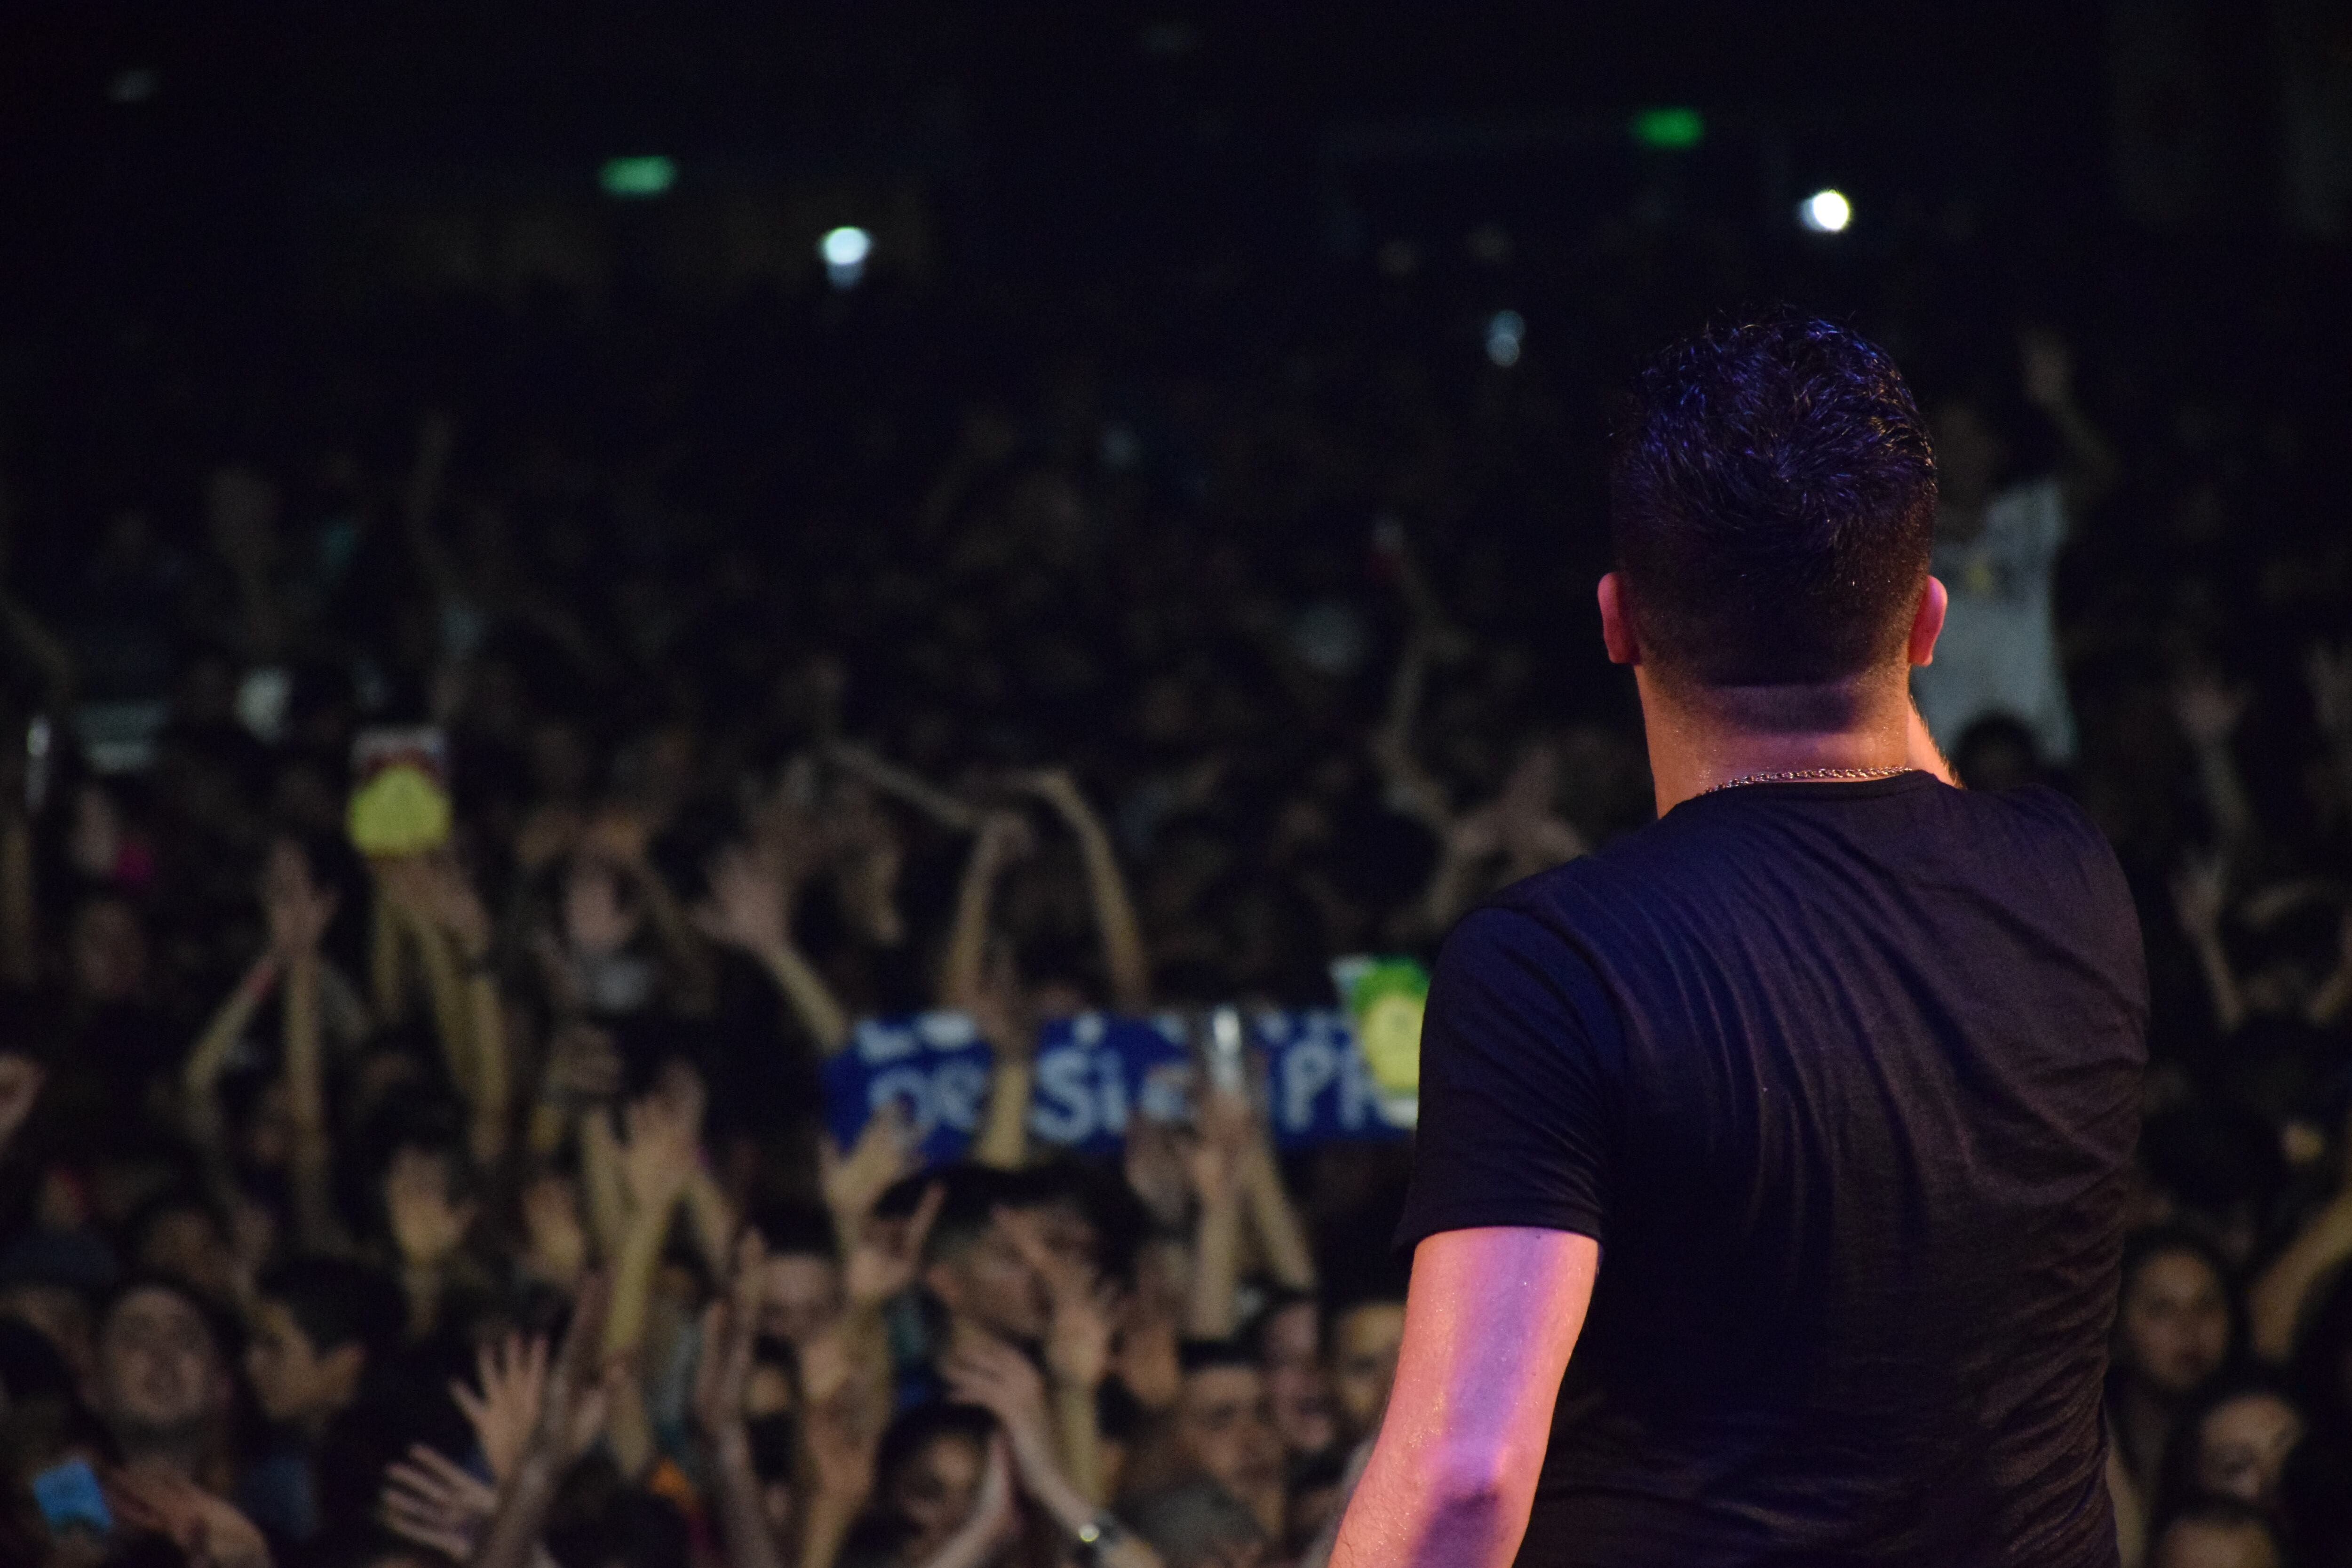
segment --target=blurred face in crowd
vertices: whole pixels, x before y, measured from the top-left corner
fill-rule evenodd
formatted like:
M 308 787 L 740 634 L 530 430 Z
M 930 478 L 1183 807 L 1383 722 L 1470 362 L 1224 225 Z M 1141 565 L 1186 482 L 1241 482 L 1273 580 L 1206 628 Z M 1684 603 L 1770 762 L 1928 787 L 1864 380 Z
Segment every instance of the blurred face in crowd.
M 760 1331 L 768 1337 L 797 1344 L 814 1337 L 837 1317 L 843 1304 L 843 1286 L 839 1267 L 833 1258 L 811 1253 L 784 1253 L 769 1257 L 762 1267 Z
M 265 1300 L 256 1308 L 251 1325 L 252 1336 L 245 1355 L 245 1368 L 262 1412 L 272 1423 L 314 1429 L 349 1405 L 357 1395 L 365 1358 L 364 1348 L 353 1342 L 322 1353 L 284 1302 Z
M 1010 1342 L 1032 1345 L 1045 1337 L 1051 1306 L 1045 1283 L 999 1224 L 992 1223 L 967 1243 L 947 1253 L 927 1269 L 924 1282 L 950 1311 Z
M 1093 1220 L 1082 1205 L 1073 1199 L 1057 1198 L 1029 1211 L 1035 1215 L 1036 1230 L 1046 1250 L 1061 1264 L 1091 1277 L 1097 1268 L 1100 1241 Z
M 2267 1531 L 2250 1524 L 2217 1524 L 2186 1519 L 2168 1528 L 2151 1556 L 2152 1568 L 2280 1568 L 2281 1557 Z
M 209 1327 L 194 1303 L 176 1290 L 152 1286 L 135 1289 L 120 1300 L 100 1326 L 89 1403 L 126 1449 L 187 1441 L 226 1407 L 228 1382 Z
M 1294 1453 L 1318 1453 L 1330 1447 L 1337 1437 L 1333 1403 L 1320 1352 L 1318 1315 L 1313 1301 L 1299 1301 L 1279 1310 L 1267 1321 L 1263 1335 L 1264 1370 L 1274 1421 L 1286 1448 Z
M 1272 1417 L 1264 1376 L 1254 1367 L 1221 1364 L 1192 1372 L 1184 1376 L 1174 1414 L 1173 1432 L 1183 1458 L 1192 1469 L 1216 1481 L 1252 1511 L 1269 1536 L 1278 1538 L 1285 1523 L 1282 1452 Z
M 970 1516 L 986 1458 L 981 1443 L 961 1434 L 941 1434 L 921 1447 L 889 1480 L 889 1501 L 894 1510 L 917 1530 L 917 1539 L 905 1550 L 905 1562 L 926 1563 Z
M 72 969 L 77 994 L 85 1001 L 100 1005 L 133 1000 L 144 987 L 148 958 L 146 939 L 132 908 L 118 899 L 99 899 L 87 903 L 75 914 L 69 938 Z
M 618 952 L 636 934 L 639 915 L 626 899 L 617 876 L 609 867 L 590 858 L 576 859 L 564 882 L 562 919 L 567 941 L 575 951 L 589 956 L 601 956 Z
M 1334 1324 L 1332 1352 L 1333 1380 L 1340 1410 L 1351 1434 L 1368 1435 L 1377 1425 L 1393 1382 L 1404 1323 L 1403 1303 L 1378 1302 L 1356 1306 L 1339 1316 Z
M 2285 1400 L 2265 1393 L 2252 1393 L 2223 1402 L 2206 1414 L 2197 1433 L 2196 1481 L 2201 1491 L 2266 1508 L 2274 1501 L 2287 1458 L 2305 1434 L 2301 1415 Z
M 234 1263 L 229 1244 L 211 1215 L 200 1208 L 171 1209 L 156 1216 L 142 1237 L 136 1263 L 142 1271 L 161 1274 L 189 1284 L 217 1302 L 229 1300 L 234 1293 Z
M 2170 1398 L 2184 1395 L 2220 1368 L 2228 1352 L 2230 1315 L 2224 1283 L 2203 1258 L 2189 1251 L 2159 1252 L 2145 1259 L 2126 1281 L 2119 1313 L 2120 1361 L 2153 1391 Z

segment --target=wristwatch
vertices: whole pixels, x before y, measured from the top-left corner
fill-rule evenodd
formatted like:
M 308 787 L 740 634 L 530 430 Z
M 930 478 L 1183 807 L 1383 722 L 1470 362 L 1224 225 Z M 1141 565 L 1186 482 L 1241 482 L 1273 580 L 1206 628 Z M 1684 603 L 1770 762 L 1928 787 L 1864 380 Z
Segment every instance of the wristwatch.
M 1083 1568 L 1093 1568 L 1101 1562 L 1104 1552 L 1121 1543 L 1128 1537 L 1125 1529 L 1111 1513 L 1106 1510 L 1098 1513 L 1074 1531 L 1076 1559 Z

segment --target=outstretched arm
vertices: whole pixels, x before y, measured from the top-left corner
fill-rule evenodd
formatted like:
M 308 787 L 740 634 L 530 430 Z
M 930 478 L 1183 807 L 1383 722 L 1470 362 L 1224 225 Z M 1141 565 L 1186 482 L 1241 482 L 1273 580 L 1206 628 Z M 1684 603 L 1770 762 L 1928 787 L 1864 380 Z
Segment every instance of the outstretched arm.
M 1070 827 L 1080 847 L 1091 893 L 1114 1008 L 1131 1014 L 1144 1011 L 1151 1005 L 1150 967 L 1140 925 L 1108 829 L 1068 773 L 1056 768 L 1036 775 L 1031 787 Z
M 798 946 L 792 929 L 793 874 L 780 853 L 771 847 L 738 844 L 722 850 L 709 866 L 711 896 L 693 911 L 692 919 L 705 937 L 742 952 L 760 964 L 823 1055 L 835 1055 L 849 1042 L 852 1027 L 846 1012 L 821 974 Z
M 1331 1561 L 1335 1568 L 1404 1568 L 1408 1565 L 1498 1568 L 1513 1560 L 1524 1534 L 1560 1381 L 1581 1326 L 1599 1264 L 1598 1242 L 1574 1233 L 1526 1227 L 1489 1227 L 1433 1235 L 1417 1247 L 1396 1381 L 1370 1463 L 1349 1507 Z
M 1017 1169 L 1027 1160 L 1027 1119 L 1034 1084 L 1035 1029 L 1007 955 L 1000 950 L 992 956 L 992 912 L 998 881 L 1005 868 L 1028 852 L 1031 838 L 1024 820 L 1010 812 L 992 814 L 982 822 L 967 861 L 940 984 L 940 1006 L 971 1015 L 991 1048 L 992 1064 L 986 1119 L 972 1156 L 980 1164 Z
M 2076 510 L 2097 502 L 2112 489 L 2121 475 L 2121 464 L 2114 450 L 2075 399 L 2073 351 L 2063 340 L 2045 332 L 2031 331 L 2021 340 L 2023 396 L 2048 418 L 2063 442 L 2066 454 L 2063 481 L 2070 508 Z

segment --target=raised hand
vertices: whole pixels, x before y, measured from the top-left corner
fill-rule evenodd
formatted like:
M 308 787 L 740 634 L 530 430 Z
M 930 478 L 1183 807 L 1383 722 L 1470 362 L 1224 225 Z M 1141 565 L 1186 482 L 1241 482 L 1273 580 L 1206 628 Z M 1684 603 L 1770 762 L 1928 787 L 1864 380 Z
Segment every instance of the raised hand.
M 2333 645 L 2318 644 L 2310 648 L 2306 665 L 2306 676 L 2313 696 L 2316 723 L 2324 734 L 2339 742 L 2352 741 L 2352 642 Z
M 1001 1432 L 992 1436 L 980 1482 L 974 1493 L 971 1510 L 957 1535 L 973 1547 L 975 1559 L 988 1560 L 1011 1546 L 1020 1536 L 1023 1526 L 1014 1480 L 1015 1464 L 1007 1437 Z
M 1456 820 L 1445 835 L 1445 852 L 1458 859 L 1481 860 L 1500 854 L 1506 846 L 1506 823 L 1500 812 L 1492 805 L 1468 814 Z
M 380 1518 L 387 1528 L 403 1538 L 461 1563 L 470 1557 L 480 1541 L 497 1507 L 497 1490 L 436 1451 L 422 1444 L 412 1446 L 406 1458 L 388 1465 L 379 1504 Z
M 1094 810 L 1073 776 L 1066 769 L 1055 767 L 1016 774 L 1009 781 L 1014 788 L 1035 797 L 1066 817 L 1091 818 Z
M 339 895 L 314 884 L 305 853 L 293 842 L 281 840 L 271 848 L 258 889 L 268 925 L 270 949 L 282 963 L 315 954 L 340 906 Z
M 625 1135 L 619 1152 L 620 1175 L 636 1223 L 663 1224 L 701 1164 L 700 1133 L 705 1097 L 698 1077 L 684 1072 L 668 1075 L 654 1092 L 630 1103 L 625 1110 Z
M 488 915 L 473 885 L 453 855 L 445 852 L 418 858 L 415 888 L 418 910 L 450 935 L 464 957 L 478 963 L 488 955 L 493 933 Z
M 2207 940 L 2217 936 L 2227 902 L 2226 868 L 2220 856 L 2190 854 L 2171 879 L 2175 910 L 2183 930 L 2194 939 Z
M 445 1155 L 419 1148 L 404 1147 L 396 1152 L 383 1181 L 383 1196 L 392 1236 L 406 1266 L 413 1270 L 436 1269 L 461 1247 L 478 1213 L 473 1201 L 452 1202 L 448 1193 L 448 1173 Z
M 749 1443 L 745 1427 L 744 1392 L 750 1377 L 757 1335 L 761 1273 L 766 1262 L 765 1246 L 757 1231 L 747 1228 L 739 1241 L 727 1289 L 706 1307 L 691 1404 L 698 1425 L 713 1446 L 724 1451 Z
M 905 922 L 897 904 L 897 887 L 905 859 L 904 847 L 889 816 L 878 807 L 868 786 L 856 782 L 842 790 L 828 828 L 838 892 L 845 913 L 868 941 L 884 947 L 895 947 L 906 939 Z
M 111 1510 L 126 1523 L 166 1536 L 181 1550 L 192 1568 L 270 1568 L 271 1555 L 262 1532 L 235 1507 L 183 1477 L 158 1469 L 122 1469 L 110 1475 L 105 1488 Z
M 2185 736 L 2200 750 L 2226 744 L 2244 715 L 2250 696 L 2245 689 L 2230 687 L 2210 673 L 2198 673 L 2184 677 L 2173 689 L 2173 712 Z
M 999 1208 L 993 1218 L 1025 1261 L 1046 1283 L 1052 1307 L 1045 1352 L 1048 1372 L 1064 1386 L 1091 1389 L 1099 1385 L 1107 1373 L 1119 1302 L 1116 1285 L 1096 1279 L 1084 1266 L 1054 1250 L 1045 1237 L 1043 1217 L 1034 1211 Z
M 845 1157 L 827 1133 L 820 1144 L 821 1185 L 825 1204 L 845 1233 L 855 1235 L 884 1191 L 919 1166 L 919 1155 L 904 1102 L 891 1100 L 873 1112 Z
M 1204 1204 L 1230 1195 L 1239 1180 L 1242 1163 L 1248 1154 L 1255 1134 L 1255 1111 L 1246 1097 L 1211 1086 L 1200 1096 L 1196 1135 L 1186 1152 L 1187 1173 L 1195 1193 Z
M 0 1055 L 0 1151 L 5 1151 L 12 1139 L 32 1112 L 46 1081 L 46 1069 L 31 1057 L 13 1050 Z
M 602 1346 L 611 1300 L 610 1286 L 601 1276 L 592 1275 L 583 1283 L 575 1301 L 572 1322 L 544 1386 L 530 1447 L 566 1468 L 587 1451 L 603 1431 L 620 1382 L 629 1373 L 627 1357 L 604 1358 Z
M 2074 355 L 2071 348 L 2063 339 L 2046 331 L 2030 331 L 2021 336 L 2021 391 L 2026 403 L 2044 412 L 2071 403 L 2074 394 Z
M 524 1187 L 520 1199 L 521 1217 L 526 1237 L 525 1261 L 538 1278 L 566 1288 L 577 1279 L 587 1260 L 588 1238 L 580 1210 L 579 1193 L 572 1180 L 548 1173 L 536 1177 Z
M 986 1408 L 998 1418 L 1024 1469 L 1041 1462 L 1049 1468 L 1056 1465 L 1044 1380 L 1036 1366 L 1018 1349 L 992 1338 L 974 1336 L 944 1359 L 940 1368 L 955 1400 Z
M 545 1337 L 509 1334 L 499 1347 L 481 1346 L 477 1354 L 479 1392 L 453 1378 L 449 1385 L 451 1396 L 469 1423 L 494 1477 L 500 1484 L 511 1476 L 528 1447 L 539 1420 L 548 1373 L 549 1346 Z
M 803 1443 L 818 1495 L 851 1513 L 864 1505 L 874 1486 L 875 1438 L 856 1414 L 853 1399 L 838 1396 L 809 1407 L 803 1427 Z
M 817 789 L 814 760 L 803 755 L 788 766 L 774 790 L 752 811 L 751 825 L 759 853 L 770 861 L 786 889 L 797 889 L 821 868 L 826 852 L 825 835 L 812 805 Z
M 984 816 L 978 832 L 975 847 L 988 868 L 994 872 L 1026 859 L 1035 853 L 1036 837 L 1027 819 L 1015 810 L 995 810 Z M 1067 775 L 1060 775 L 1066 784 Z
M 739 843 L 723 848 L 707 866 L 710 895 L 691 911 L 690 918 L 698 931 L 714 942 L 763 958 L 791 946 L 789 893 L 780 856 L 771 848 Z
M 971 1016 L 982 1037 L 1000 1059 L 1024 1063 L 1034 1057 L 1039 1026 L 1009 947 L 1000 946 L 985 964 L 980 983 L 973 993 L 959 999 L 959 1004 Z
M 926 1190 L 913 1215 L 905 1222 L 878 1221 L 869 1214 L 849 1241 L 844 1269 L 845 1296 L 853 1311 L 873 1311 L 907 1289 L 919 1273 L 924 1245 L 946 1196 L 944 1187 L 935 1184 Z

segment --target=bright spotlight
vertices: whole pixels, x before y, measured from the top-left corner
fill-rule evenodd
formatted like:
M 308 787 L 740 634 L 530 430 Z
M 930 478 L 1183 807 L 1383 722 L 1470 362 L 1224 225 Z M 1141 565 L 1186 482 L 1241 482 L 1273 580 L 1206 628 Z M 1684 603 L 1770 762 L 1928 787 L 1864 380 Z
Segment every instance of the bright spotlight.
M 1799 206 L 1799 219 L 1804 227 L 1813 232 L 1827 234 L 1843 232 L 1852 221 L 1852 206 L 1847 197 L 1836 189 L 1824 189 L 1806 198 Z
M 1521 357 L 1526 323 L 1518 312 L 1507 310 L 1495 314 L 1487 324 L 1485 345 L 1487 356 L 1497 367 L 1507 368 L 1516 364 Z
M 859 282 L 872 250 L 872 238 L 866 230 L 854 226 L 842 226 L 827 232 L 820 241 L 819 253 L 825 265 L 829 280 L 837 289 L 849 289 Z

